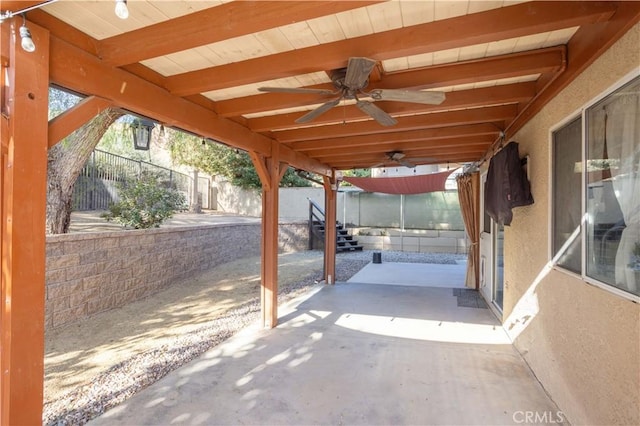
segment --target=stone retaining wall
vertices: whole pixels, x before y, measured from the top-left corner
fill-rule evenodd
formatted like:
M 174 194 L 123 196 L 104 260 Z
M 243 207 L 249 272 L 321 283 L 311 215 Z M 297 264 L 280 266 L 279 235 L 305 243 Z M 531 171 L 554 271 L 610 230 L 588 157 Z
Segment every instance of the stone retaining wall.
M 118 307 L 153 294 L 171 285 L 215 266 L 241 258 L 260 255 L 261 224 L 235 224 L 194 227 L 55 235 L 47 237 L 45 323 L 47 328 L 58 327 L 106 310 Z M 280 224 L 280 244 L 281 251 L 293 251 L 307 249 L 307 224 Z
M 279 248 L 281 252 L 302 251 L 308 249 L 308 223 L 305 221 L 302 222 L 288 223 L 279 223 Z

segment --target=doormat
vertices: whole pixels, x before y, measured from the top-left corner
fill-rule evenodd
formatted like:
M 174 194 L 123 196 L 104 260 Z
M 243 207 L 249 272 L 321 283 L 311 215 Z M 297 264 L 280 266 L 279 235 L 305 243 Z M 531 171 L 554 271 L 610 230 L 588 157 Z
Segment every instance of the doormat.
M 457 307 L 462 307 L 488 309 L 488 308 L 484 300 L 478 291 L 470 289 L 453 288 L 453 294 L 457 299 Z

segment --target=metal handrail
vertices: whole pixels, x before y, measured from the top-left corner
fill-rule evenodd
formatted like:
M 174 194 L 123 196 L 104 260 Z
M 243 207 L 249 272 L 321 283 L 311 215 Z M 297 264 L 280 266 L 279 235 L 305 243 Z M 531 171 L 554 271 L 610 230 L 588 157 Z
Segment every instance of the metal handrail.
M 129 177 L 138 177 L 145 171 L 153 171 L 159 173 L 168 185 L 181 191 L 189 198 L 191 194 L 192 177 L 183 173 L 142 160 L 131 159 L 123 156 L 95 149 L 81 171 L 74 187 L 74 200 L 73 209 L 78 210 L 104 210 L 108 208 L 109 204 L 118 200 L 117 189 L 117 184 L 123 182 Z
M 319 206 L 316 202 L 309 198 L 307 198 L 310 204 L 311 205 L 320 212 L 323 217 L 325 216 L 324 210 Z
M 325 222 L 325 213 L 323 209 L 319 205 L 309 198 L 306 199 L 309 201 L 309 217 L 308 224 L 309 238 L 308 249 L 311 250 L 313 249 L 313 239 L 316 233 L 313 225 L 314 219 L 320 222 Z

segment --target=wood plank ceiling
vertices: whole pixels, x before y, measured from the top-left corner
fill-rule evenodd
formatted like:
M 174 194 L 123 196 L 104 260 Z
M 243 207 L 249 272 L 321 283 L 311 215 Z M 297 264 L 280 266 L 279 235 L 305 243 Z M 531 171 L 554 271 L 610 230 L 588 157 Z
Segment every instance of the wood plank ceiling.
M 331 169 L 339 170 L 396 164 L 388 154 L 399 150 L 413 164 L 480 162 L 493 148 L 503 132 L 509 137 L 583 69 L 640 19 L 640 4 L 635 2 L 399 1 L 233 1 L 129 1 L 130 16 L 125 21 L 115 17 L 113 1 L 62 0 L 27 13 L 28 20 L 51 30 L 52 82 L 88 95 L 97 95 L 134 112 L 240 148 L 268 155 L 273 140 L 280 144 L 280 151 L 292 166 L 326 174 Z M 310 122 L 298 125 L 294 120 L 337 96 L 317 94 L 259 93 L 260 86 L 332 89 L 331 71 L 346 67 L 349 57 L 366 57 L 377 61 L 366 90 L 379 89 L 435 90 L 445 92 L 446 100 L 439 105 L 380 100 L 374 104 L 398 120 L 395 126 L 382 126 L 355 106 L 353 100 L 346 100 Z

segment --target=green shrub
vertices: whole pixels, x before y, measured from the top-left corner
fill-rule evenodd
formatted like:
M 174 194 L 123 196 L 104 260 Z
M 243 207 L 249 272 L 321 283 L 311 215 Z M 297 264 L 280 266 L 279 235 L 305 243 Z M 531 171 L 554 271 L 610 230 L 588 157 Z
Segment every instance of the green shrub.
M 101 216 L 109 221 L 113 221 L 136 229 L 143 229 L 157 227 L 165 220 L 172 217 L 175 212 L 186 208 L 184 195 L 176 190 L 160 182 L 158 176 L 148 172 L 143 174 L 137 179 L 128 179 L 125 183 L 120 185 L 118 189 L 120 201 L 110 205 L 109 211 Z

